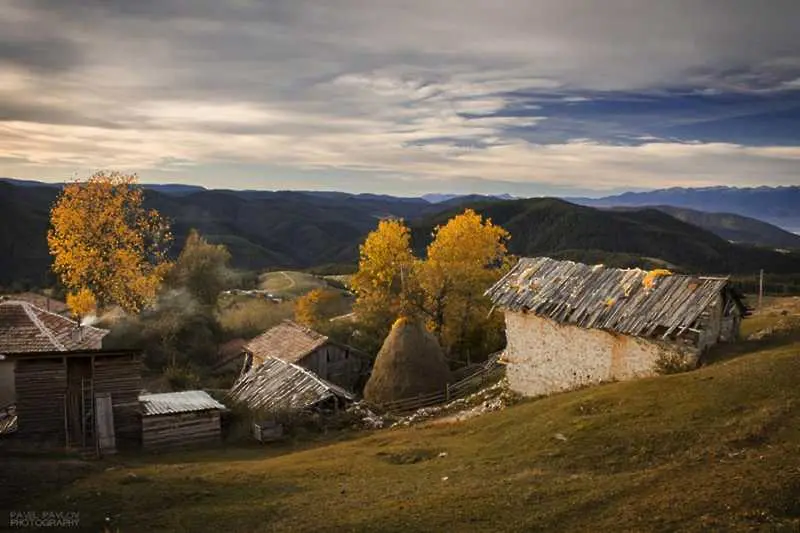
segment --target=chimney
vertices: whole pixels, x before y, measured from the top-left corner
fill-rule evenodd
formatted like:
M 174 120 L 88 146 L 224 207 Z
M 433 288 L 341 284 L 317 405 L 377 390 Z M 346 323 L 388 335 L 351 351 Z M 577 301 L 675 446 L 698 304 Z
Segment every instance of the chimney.
M 78 325 L 73 329 L 72 334 L 72 338 L 73 342 L 82 342 L 83 340 L 84 334 L 84 330 L 83 326 L 79 325 Z

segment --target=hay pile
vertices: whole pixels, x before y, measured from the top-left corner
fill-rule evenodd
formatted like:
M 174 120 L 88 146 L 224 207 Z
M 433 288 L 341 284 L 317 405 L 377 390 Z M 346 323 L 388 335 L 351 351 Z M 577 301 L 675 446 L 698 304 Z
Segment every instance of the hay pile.
M 443 391 L 451 379 L 451 374 L 443 353 L 434 336 L 428 332 L 419 320 L 401 318 L 394 325 L 377 356 L 371 376 L 364 390 L 364 397 L 368 402 L 379 404 L 414 397 L 418 395 Z

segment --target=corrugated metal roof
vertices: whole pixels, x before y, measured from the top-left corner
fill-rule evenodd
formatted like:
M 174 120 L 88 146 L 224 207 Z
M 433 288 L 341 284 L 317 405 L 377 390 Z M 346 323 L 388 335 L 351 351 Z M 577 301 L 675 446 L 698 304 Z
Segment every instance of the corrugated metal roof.
M 254 368 L 238 380 L 229 393 L 229 397 L 234 401 L 246 404 L 250 409 L 277 410 L 288 409 L 292 410 L 309 408 L 334 396 L 348 400 L 354 400 L 353 395 L 341 388 L 322 379 L 312 372 L 297 365 L 269 356 L 260 366 Z
M 663 338 L 684 333 L 722 294 L 728 285 L 728 279 L 675 275 L 649 277 L 650 283 L 645 283 L 649 272 L 638 269 L 621 269 L 543 258 L 522 258 L 512 270 L 486 292 L 496 306 L 515 311 L 525 311 L 563 323 L 568 323 L 587 328 L 597 328 L 638 336 L 653 336 L 657 329 L 662 328 Z
M 247 343 L 243 348 L 259 359 L 264 359 L 270 357 L 277 358 L 287 362 L 294 363 L 298 362 L 307 355 L 323 345 L 328 341 L 328 337 L 289 320 L 285 320 L 280 324 L 274 327 Z
M 182 413 L 215 409 L 225 409 L 224 405 L 214 399 L 204 391 L 184 391 L 179 392 L 152 394 L 144 394 L 139 396 L 143 414 L 145 416 Z
M 60 351 L 71 351 L 101 348 L 103 338 L 109 331 L 89 326 L 81 326 L 76 322 L 68 318 L 45 310 L 23 301 L 1 301 L 0 306 L 0 352 L 5 354 L 18 353 Z

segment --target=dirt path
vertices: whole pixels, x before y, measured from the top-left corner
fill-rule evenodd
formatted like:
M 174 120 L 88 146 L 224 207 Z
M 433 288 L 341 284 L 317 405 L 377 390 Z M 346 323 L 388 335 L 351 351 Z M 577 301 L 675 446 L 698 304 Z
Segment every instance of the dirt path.
M 283 271 L 279 272 L 288 280 L 289 284 L 288 286 L 280 290 L 289 290 L 295 287 L 296 284 L 294 279 L 287 274 L 287 273 Z

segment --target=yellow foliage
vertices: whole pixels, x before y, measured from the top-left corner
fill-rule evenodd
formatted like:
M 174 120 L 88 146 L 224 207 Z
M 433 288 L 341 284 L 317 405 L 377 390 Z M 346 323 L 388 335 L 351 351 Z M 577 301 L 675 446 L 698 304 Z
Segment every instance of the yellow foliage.
M 473 337 L 478 330 L 487 330 L 492 319 L 488 319 L 489 303 L 483 294 L 502 274 L 509 266 L 505 242 L 511 237 L 504 229 L 483 218 L 472 210 L 468 208 L 463 214 L 454 217 L 443 226 L 436 228 L 433 240 L 427 250 L 427 260 L 419 265 L 417 273 L 430 317 L 429 325 L 438 335 L 443 346 L 448 352 L 463 351 L 468 337 Z
M 300 323 L 310 327 L 314 327 L 335 315 L 335 305 L 340 296 L 337 292 L 326 289 L 314 289 L 297 300 L 295 304 L 295 320 Z
M 646 276 L 643 278 L 642 285 L 647 289 L 652 288 L 655 282 L 658 277 L 671 276 L 672 272 L 666 269 L 656 269 L 648 272 Z
M 130 312 L 136 312 L 154 300 L 157 291 L 170 266 L 165 253 L 172 238 L 167 224 L 157 212 L 143 208 L 143 191 L 137 184 L 136 176 L 117 173 L 98 172 L 84 182 L 76 181 L 65 186 L 51 210 L 51 229 L 48 233 L 48 244 L 54 259 L 53 269 L 65 287 L 75 294 L 82 290 L 90 290 L 100 307 L 113 303 Z
M 97 303 L 94 294 L 88 288 L 84 288 L 72 293 L 68 293 L 66 297 L 66 303 L 72 314 L 77 317 L 81 318 L 93 313 L 96 311 Z
M 354 309 L 358 316 L 364 321 L 372 323 L 376 329 L 388 328 L 405 304 L 414 281 L 413 279 L 415 259 L 411 250 L 411 237 L 409 229 L 402 220 L 382 220 L 374 231 L 369 234 L 360 249 L 359 271 L 352 277 L 351 286 L 357 297 Z
M 492 344 L 501 330 L 502 315 L 487 316 L 491 304 L 482 294 L 510 267 L 505 243 L 510 237 L 506 231 L 469 209 L 435 229 L 425 260 L 416 259 L 411 250 L 411 237 L 408 229 L 401 221 L 385 220 L 368 236 L 361 248 L 359 271 L 353 276 L 352 285 L 357 297 L 354 308 L 362 326 L 386 335 L 394 323 L 395 327 L 412 317 L 422 318 L 428 328 L 436 334 L 446 351 L 464 353 L 477 346 Z

